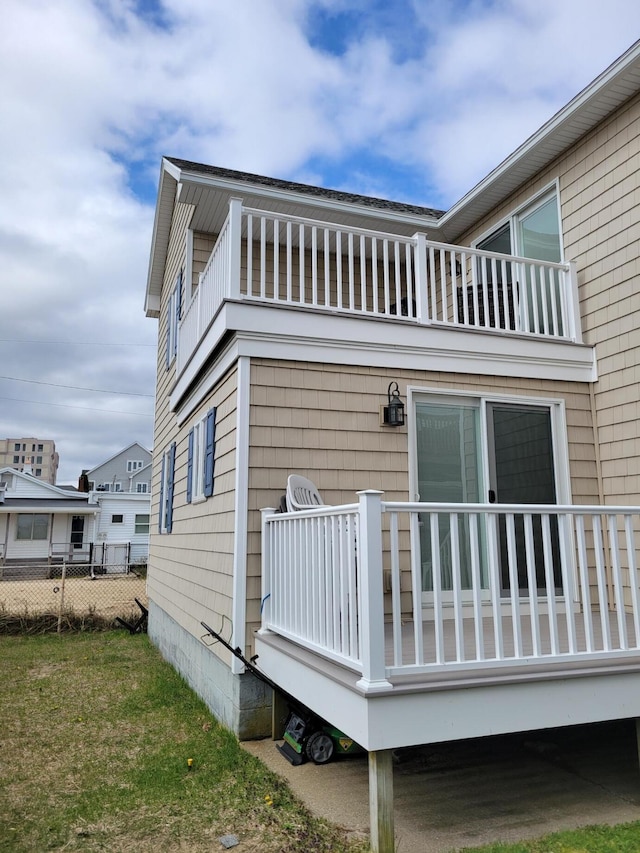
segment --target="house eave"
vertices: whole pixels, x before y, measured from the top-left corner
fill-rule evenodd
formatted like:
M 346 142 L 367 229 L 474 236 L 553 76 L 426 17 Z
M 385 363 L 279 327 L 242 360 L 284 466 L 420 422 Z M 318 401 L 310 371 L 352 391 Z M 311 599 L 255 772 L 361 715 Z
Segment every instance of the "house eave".
M 566 105 L 446 212 L 438 223 L 445 241 L 454 242 L 493 208 L 543 169 L 640 90 L 640 41 L 638 41 Z

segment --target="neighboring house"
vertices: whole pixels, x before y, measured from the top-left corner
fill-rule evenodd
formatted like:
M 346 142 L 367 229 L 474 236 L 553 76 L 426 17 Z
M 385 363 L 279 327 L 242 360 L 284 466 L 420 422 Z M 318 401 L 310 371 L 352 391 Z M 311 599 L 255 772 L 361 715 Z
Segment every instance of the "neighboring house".
M 0 468 L 11 467 L 19 471 L 26 471 L 45 482 L 55 485 L 59 460 L 59 456 L 55 448 L 55 442 L 51 440 L 28 437 L 14 438 L 0 439 Z
M 391 781 L 391 748 L 640 715 L 640 604 L 639 585 L 640 430 L 639 425 L 640 317 L 640 47 L 639 42 L 449 210 L 442 212 L 165 158 L 162 164 L 146 298 L 146 314 L 160 319 L 149 583 L 150 637 L 217 714 L 241 738 L 270 731 L 270 694 L 221 645 L 205 646 L 201 620 L 220 631 L 278 685 L 369 750 L 379 817 L 389 819 L 390 804 L 378 795 Z M 308 514 L 259 512 L 278 505 L 291 472 L 313 479 L 327 505 Z M 395 382 L 405 409 L 404 426 L 384 423 Z M 373 824 L 373 849 L 391 849 L 382 842 Z
M 0 469 L 0 565 L 23 562 L 46 564 L 53 561 L 70 560 L 76 562 L 89 562 L 91 558 L 95 519 L 100 507 L 87 495 L 45 483 L 29 474 L 6 468 Z
M 148 556 L 151 479 L 151 453 L 138 443 L 134 443 L 93 469 L 83 472 L 81 480 L 90 491 L 91 497 L 100 507 L 96 528 L 95 561 L 112 567 L 113 571 L 118 571 L 122 565 L 145 562 Z
M 152 457 L 151 452 L 138 443 L 134 443 L 92 469 L 82 472 L 87 476 L 89 490 L 112 492 L 137 492 L 146 494 L 150 492 L 151 472 L 150 466 Z
M 95 549 L 95 562 L 111 567 L 110 570 L 115 572 L 122 571 L 122 567 L 147 562 L 149 546 L 149 527 L 150 497 L 149 493 L 123 492 L 90 492 L 91 498 L 100 508 L 96 523 Z

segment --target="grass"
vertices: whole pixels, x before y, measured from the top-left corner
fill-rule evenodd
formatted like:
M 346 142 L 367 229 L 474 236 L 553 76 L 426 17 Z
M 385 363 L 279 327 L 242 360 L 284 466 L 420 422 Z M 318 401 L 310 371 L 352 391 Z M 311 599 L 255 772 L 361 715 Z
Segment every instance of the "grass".
M 239 747 L 235 737 L 217 724 L 207 709 L 150 645 L 147 636 L 113 633 L 68 636 L 0 637 L 3 671 L 0 701 L 2 751 L 0 757 L 0 852 L 31 853 L 35 851 L 100 851 L 136 853 L 178 851 L 193 853 L 222 849 L 219 837 L 234 833 L 241 841 L 238 850 L 265 853 L 354 853 L 368 849 L 362 840 L 311 816 L 294 798 L 284 782 Z
M 365 840 L 315 818 L 293 797 L 285 782 L 240 748 L 234 736 L 217 724 L 205 706 L 159 656 L 145 635 L 112 632 L 59 636 L 0 636 L 2 659 L 0 781 L 0 853 L 31 853 L 45 851 L 106 851 L 116 853 L 203 853 L 223 849 L 219 839 L 232 833 L 239 838 L 238 853 L 362 853 L 369 849 Z M 478 853 L 639 853 L 640 823 L 556 833 L 534 841 L 472 848 Z

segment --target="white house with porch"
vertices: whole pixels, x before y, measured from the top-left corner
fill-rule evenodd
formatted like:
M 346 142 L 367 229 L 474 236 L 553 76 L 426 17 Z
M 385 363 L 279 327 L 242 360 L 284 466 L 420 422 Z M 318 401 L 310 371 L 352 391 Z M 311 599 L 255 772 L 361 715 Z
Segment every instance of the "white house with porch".
M 640 619 L 639 584 L 640 443 L 637 378 L 640 367 L 640 176 L 640 48 L 638 42 L 447 212 L 370 198 L 168 158 L 162 162 L 146 296 L 146 313 L 159 319 L 159 348 L 148 585 L 150 637 L 221 719 L 243 739 L 272 732 L 271 692 L 222 646 L 202 643 L 204 620 L 282 689 L 366 748 L 370 754 L 373 850 L 393 850 L 391 749 L 403 746 L 603 720 L 640 717 Z M 277 513 L 291 473 L 303 474 L 317 486 L 323 505 Z
M 85 494 L 54 486 L 30 475 L 11 468 L 2 468 L 0 472 L 0 571 L 2 578 L 11 574 L 4 568 L 14 564 L 37 564 L 45 566 L 53 562 L 87 562 L 91 561 L 95 520 L 100 507 Z

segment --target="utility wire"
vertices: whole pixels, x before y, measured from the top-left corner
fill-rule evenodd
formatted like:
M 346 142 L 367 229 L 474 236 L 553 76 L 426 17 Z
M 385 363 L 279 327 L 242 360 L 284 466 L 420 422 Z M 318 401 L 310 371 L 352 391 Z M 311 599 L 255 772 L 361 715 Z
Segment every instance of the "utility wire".
M 43 401 L 23 400 L 25 399 L 4 397 L 0 396 L 0 400 L 6 400 L 16 402 L 22 402 L 32 404 L 37 404 L 49 406 L 62 407 L 92 411 L 103 413 L 114 413 L 122 415 L 135 415 L 135 416 L 152 418 L 154 414 L 130 412 L 118 410 L 103 409 L 67 404 L 62 404 Z
M 0 342 L 24 343 L 29 344 L 48 344 L 71 345 L 81 345 L 85 346 L 94 345 L 102 347 L 155 347 L 158 345 L 154 343 L 147 344 L 145 343 L 107 343 L 95 340 L 93 341 L 53 341 L 29 339 L 20 339 L 0 338 Z
M 143 394 L 132 392 L 90 388 L 78 386 L 73 386 L 28 379 L 24 379 L 0 375 L 0 379 L 11 381 L 29 383 L 75 390 L 87 391 L 117 395 L 125 395 L 141 397 L 153 398 L 154 394 Z

